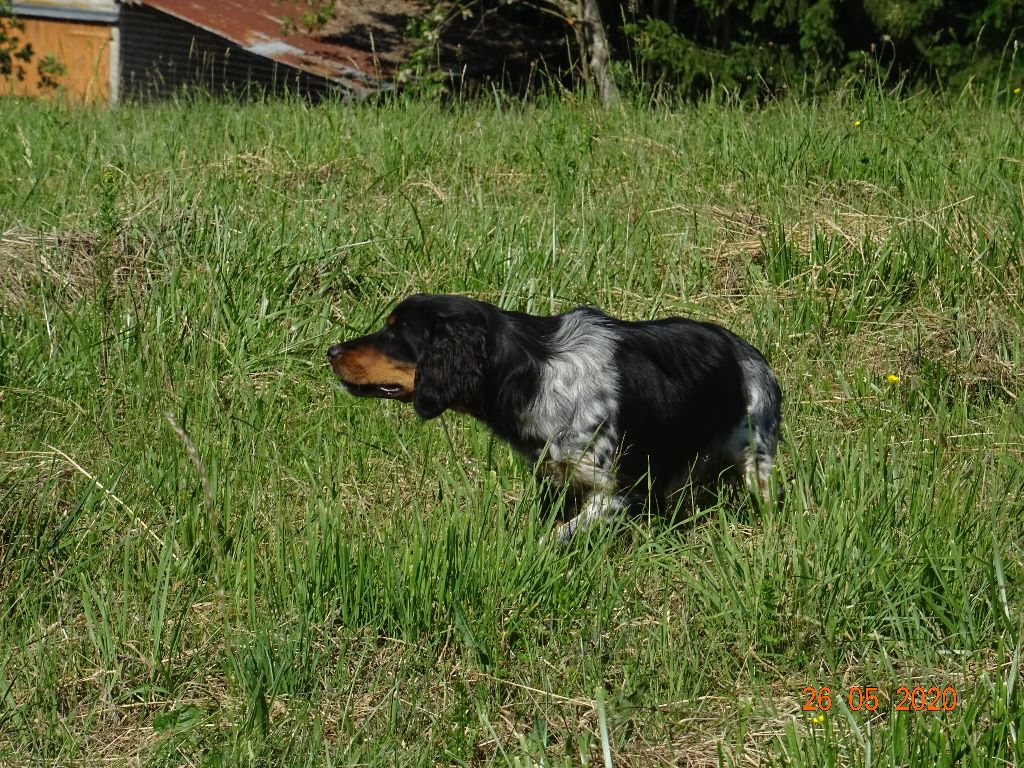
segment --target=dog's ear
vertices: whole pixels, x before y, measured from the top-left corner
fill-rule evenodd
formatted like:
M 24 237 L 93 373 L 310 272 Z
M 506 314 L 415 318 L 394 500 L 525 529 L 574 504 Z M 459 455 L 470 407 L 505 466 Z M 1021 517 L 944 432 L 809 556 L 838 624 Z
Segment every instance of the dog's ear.
M 451 407 L 477 414 L 482 408 L 484 381 L 486 370 L 486 329 L 482 321 L 476 318 L 453 317 L 438 319 L 431 333 L 423 354 L 417 362 L 413 395 L 414 408 L 422 419 L 433 419 Z

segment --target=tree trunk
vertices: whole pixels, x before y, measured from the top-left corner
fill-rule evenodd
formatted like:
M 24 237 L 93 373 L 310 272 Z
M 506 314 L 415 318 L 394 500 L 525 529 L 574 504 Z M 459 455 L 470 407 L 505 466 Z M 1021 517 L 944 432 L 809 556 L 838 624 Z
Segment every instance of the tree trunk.
M 612 75 L 611 66 L 611 55 L 603 23 L 600 14 L 597 0 L 578 0 L 580 30 L 584 48 L 581 54 L 588 64 L 589 75 L 597 89 L 601 104 L 607 107 L 617 105 L 621 100 Z
M 583 65 L 584 76 L 595 85 L 601 102 L 605 106 L 613 106 L 619 104 L 620 98 L 611 73 L 611 57 L 604 26 L 600 14 L 597 0 L 552 0 L 552 3 L 567 20 L 575 32 Z

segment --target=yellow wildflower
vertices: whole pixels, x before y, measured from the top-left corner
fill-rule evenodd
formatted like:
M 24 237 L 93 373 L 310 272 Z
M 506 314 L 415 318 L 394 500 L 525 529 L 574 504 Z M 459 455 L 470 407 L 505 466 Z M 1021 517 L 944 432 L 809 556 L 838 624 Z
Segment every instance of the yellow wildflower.
M 890 384 L 897 384 L 900 380 L 900 376 L 893 374 L 889 374 L 885 376 L 886 383 L 887 382 Z
M 853 125 L 856 127 L 861 125 L 862 121 L 858 119 L 854 121 Z

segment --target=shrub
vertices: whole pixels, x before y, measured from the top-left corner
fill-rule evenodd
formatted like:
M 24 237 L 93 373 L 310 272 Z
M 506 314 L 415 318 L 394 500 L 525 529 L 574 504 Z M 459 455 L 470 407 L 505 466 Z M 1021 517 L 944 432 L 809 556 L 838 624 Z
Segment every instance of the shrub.
M 867 74 L 891 82 L 904 81 L 961 86 L 971 77 L 992 78 L 1002 65 L 1015 66 L 1014 53 L 1024 25 L 1024 5 L 1013 0 L 767 0 L 697 0 L 663 3 L 635 3 L 632 14 L 622 14 L 620 43 L 643 80 L 692 96 L 707 91 L 712 84 L 745 94 L 775 93 L 794 88 L 819 92 L 854 74 Z

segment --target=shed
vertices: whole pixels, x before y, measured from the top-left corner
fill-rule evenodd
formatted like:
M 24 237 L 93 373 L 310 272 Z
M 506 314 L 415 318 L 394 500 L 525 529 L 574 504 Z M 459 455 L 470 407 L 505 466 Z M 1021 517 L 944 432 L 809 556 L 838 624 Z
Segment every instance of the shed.
M 188 85 L 199 85 L 214 93 L 281 92 L 290 91 L 315 99 L 329 93 L 356 99 L 389 86 L 392 66 L 341 35 L 306 32 L 287 23 L 288 12 L 297 13 L 297 6 L 272 0 L 34 0 L 13 3 L 14 12 L 24 26 L 19 36 L 33 47 L 37 60 L 50 54 L 64 67 L 58 81 L 66 96 L 72 100 L 117 102 L 120 98 L 159 98 Z M 8 90 L 19 95 L 37 95 L 45 89 L 32 71 L 21 80 L 11 79 Z

